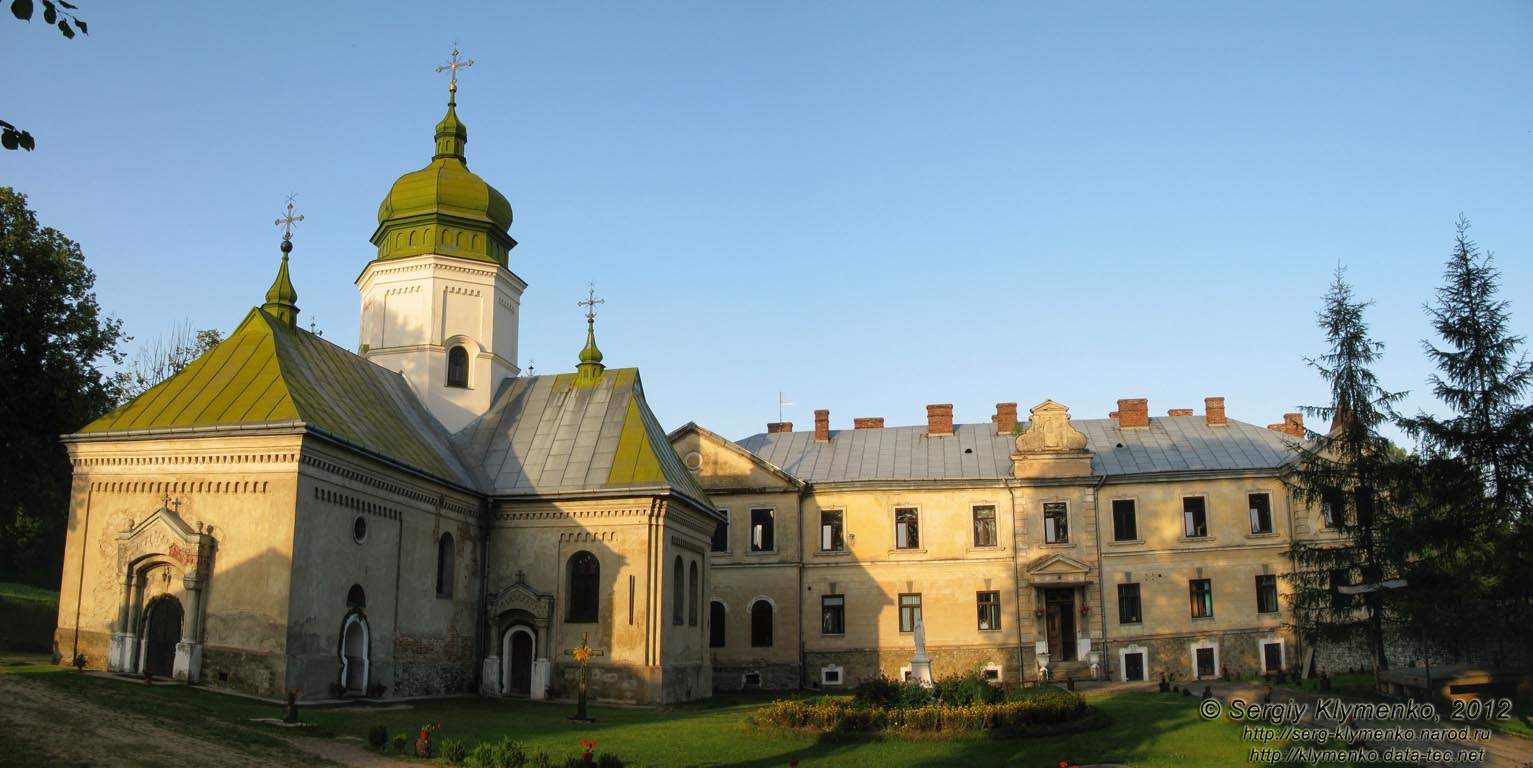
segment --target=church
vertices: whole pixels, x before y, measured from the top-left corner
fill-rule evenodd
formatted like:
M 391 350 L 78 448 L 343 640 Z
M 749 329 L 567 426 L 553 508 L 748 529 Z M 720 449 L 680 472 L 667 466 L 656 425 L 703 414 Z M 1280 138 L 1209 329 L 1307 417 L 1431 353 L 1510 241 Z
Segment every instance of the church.
M 64 660 L 82 657 L 86 667 L 195 682 L 274 698 L 296 689 L 303 698 L 434 695 L 470 691 L 536 698 L 572 692 L 577 668 L 569 651 L 591 648 L 590 692 L 599 699 L 657 704 L 707 697 L 713 689 L 702 602 L 712 589 L 707 550 L 720 515 L 673 450 L 646 401 L 639 370 L 605 368 L 588 311 L 586 340 L 573 373 L 523 376 L 517 361 L 519 304 L 527 284 L 510 269 L 512 207 L 504 196 L 466 166 L 467 129 L 457 115 L 455 79 L 428 166 L 398 178 L 379 207 L 375 258 L 360 272 L 361 340 L 356 354 L 303 329 L 287 263 L 293 245 L 289 226 L 274 284 L 226 340 L 171 378 L 64 439 L 74 470 L 56 649 Z
M 357 278 L 362 323 L 355 353 L 304 330 L 289 268 L 290 226 L 273 286 L 223 343 L 146 393 L 64 438 L 74 472 L 55 649 L 60 658 L 123 674 L 156 676 L 276 698 L 295 690 L 304 698 L 425 696 L 466 692 L 537 699 L 570 695 L 588 649 L 590 695 L 611 702 L 666 705 L 736 689 L 842 688 L 871 675 L 908 676 L 916 626 L 924 626 L 937 676 L 974 671 L 998 683 L 1084 677 L 1197 679 L 1294 669 L 1304 653 L 1287 608 L 1290 544 L 1339 536 L 1330 513 L 1296 503 L 1287 485 L 1294 444 L 1306 434 L 1298 413 L 1266 428 L 1227 418 L 1223 396 L 1151 417 L 1146 400 L 1126 397 L 1104 418 L 1074 420 L 1065 404 L 1045 399 L 1021 422 L 1016 403 L 999 403 L 987 422 L 955 423 L 952 404 L 928 404 L 926 425 L 886 427 L 882 417 L 854 418 L 851 429 L 832 429 L 828 411 L 816 411 L 813 430 L 778 422 L 736 443 L 693 422 L 667 434 L 647 405 L 639 370 L 604 367 L 589 296 L 585 344 L 571 373 L 522 375 L 517 348 L 523 280 L 512 271 L 511 203 L 468 168 L 454 81 L 428 166 L 400 177 L 379 205 L 374 257 Z

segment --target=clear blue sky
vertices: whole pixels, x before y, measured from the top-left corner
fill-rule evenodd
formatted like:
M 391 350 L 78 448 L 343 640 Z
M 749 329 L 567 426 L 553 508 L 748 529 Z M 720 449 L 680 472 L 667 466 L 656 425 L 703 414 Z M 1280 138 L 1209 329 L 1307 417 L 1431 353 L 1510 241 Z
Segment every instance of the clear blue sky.
M 1518 332 L 1533 331 L 1533 4 L 1521 2 L 1045 3 L 129 3 L 77 0 L 91 33 L 69 41 L 38 23 L 0 20 L 6 72 L 0 116 L 33 132 L 37 151 L 0 153 L 0 182 L 26 193 L 43 222 L 82 242 L 102 305 L 142 342 L 184 321 L 228 331 L 262 297 L 278 266 L 276 217 L 290 191 L 306 218 L 295 238 L 293 273 L 304 315 L 341 346 L 357 347 L 357 275 L 370 258 L 378 204 L 396 177 L 426 164 L 446 98 L 443 64 L 454 41 L 476 63 L 461 79 L 460 114 L 470 130 L 469 166 L 508 196 L 516 212 L 511 268 L 525 280 L 521 362 L 544 372 L 573 370 L 585 327 L 576 302 L 593 279 L 605 301 L 597 332 L 608 365 L 641 367 L 650 402 L 667 429 L 693 420 L 735 439 L 763 429 L 786 394 L 785 418 L 811 429 L 813 408 L 830 408 L 836 429 L 858 416 L 885 416 L 890 425 L 924 423 L 926 403 L 953 402 L 958 422 L 986 422 L 997 401 L 1063 401 L 1077 418 L 1102 418 L 1121 397 L 1149 397 L 1152 415 L 1225 395 L 1230 417 L 1263 425 L 1328 394 L 1302 360 L 1325 349 L 1313 317 L 1334 267 L 1344 262 L 1387 353 L 1378 370 L 1386 387 L 1415 391 L 1406 408 L 1432 407 L 1420 341 L 1431 333 L 1421 308 L 1436 286 L 1461 210 L 1498 261 Z

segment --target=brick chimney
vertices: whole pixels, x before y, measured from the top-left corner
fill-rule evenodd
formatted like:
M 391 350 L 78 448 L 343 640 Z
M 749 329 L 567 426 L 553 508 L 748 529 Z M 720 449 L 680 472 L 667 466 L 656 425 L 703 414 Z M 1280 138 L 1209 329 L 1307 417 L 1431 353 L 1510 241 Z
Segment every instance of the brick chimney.
M 1206 397 L 1205 401 L 1206 421 L 1209 426 L 1224 426 L 1227 424 L 1225 412 L 1224 397 Z
M 1018 405 L 1014 402 L 996 404 L 996 412 L 992 419 L 996 429 L 996 434 L 1001 435 L 1010 434 L 1016 427 L 1018 415 Z
M 775 422 L 767 424 L 767 432 L 770 434 L 775 433 L 792 432 L 792 428 L 793 426 L 791 422 Z
M 1300 439 L 1304 438 L 1304 422 L 1302 413 L 1285 413 L 1283 423 L 1268 425 L 1268 429 L 1281 432 Z
M 818 442 L 828 442 L 830 438 L 829 433 L 829 411 L 824 409 L 814 411 L 815 419 L 815 440 Z
M 864 417 L 862 418 L 854 418 L 854 429 L 881 429 L 884 425 L 884 417 Z
M 953 427 L 952 404 L 931 404 L 927 406 L 928 420 L 928 435 L 948 435 L 953 434 Z
M 1147 428 L 1149 424 L 1148 408 L 1147 399 L 1141 398 L 1134 399 L 1118 399 L 1118 419 L 1120 428 Z
M 1192 408 L 1175 408 L 1173 409 L 1169 409 L 1167 413 L 1168 416 L 1191 416 L 1195 414 Z

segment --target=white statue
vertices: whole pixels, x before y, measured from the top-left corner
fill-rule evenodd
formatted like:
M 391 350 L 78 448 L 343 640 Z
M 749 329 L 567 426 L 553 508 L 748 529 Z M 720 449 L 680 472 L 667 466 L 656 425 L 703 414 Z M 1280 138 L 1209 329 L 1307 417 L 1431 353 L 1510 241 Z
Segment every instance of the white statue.
M 914 634 L 916 650 L 915 654 L 916 658 L 927 658 L 926 650 L 924 622 L 919 615 L 915 618 L 914 629 Z

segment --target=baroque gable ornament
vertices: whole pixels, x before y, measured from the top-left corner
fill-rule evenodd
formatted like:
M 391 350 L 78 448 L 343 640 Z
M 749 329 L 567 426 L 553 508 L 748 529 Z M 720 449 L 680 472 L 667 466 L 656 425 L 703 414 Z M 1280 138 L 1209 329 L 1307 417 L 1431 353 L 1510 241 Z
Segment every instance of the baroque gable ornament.
M 1067 407 L 1052 400 L 1047 400 L 1030 410 L 1031 419 L 1027 430 L 1017 437 L 1015 443 L 1017 451 L 1021 453 L 1067 451 L 1080 451 L 1086 449 L 1087 437 L 1071 425 Z

